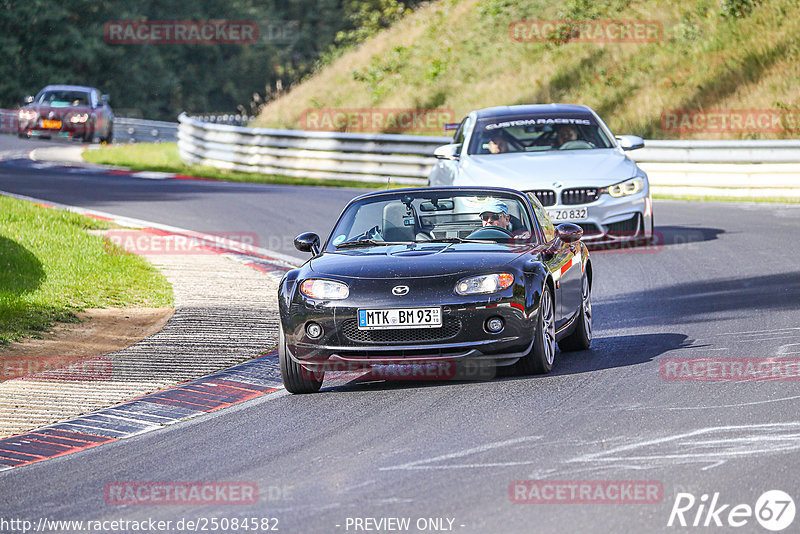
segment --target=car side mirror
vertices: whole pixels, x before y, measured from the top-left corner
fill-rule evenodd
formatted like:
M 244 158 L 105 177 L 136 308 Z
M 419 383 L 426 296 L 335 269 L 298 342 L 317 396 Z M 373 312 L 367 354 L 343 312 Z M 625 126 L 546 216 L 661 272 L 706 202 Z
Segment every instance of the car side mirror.
M 35 98 L 31 95 L 29 95 L 24 98 L 24 104 L 29 104 L 33 103 L 34 99 Z
M 566 243 L 574 243 L 580 240 L 583 235 L 583 230 L 580 226 L 570 223 L 564 223 L 556 227 L 556 236 L 562 241 Z
M 294 241 L 295 248 L 302 252 L 309 252 L 315 255 L 319 254 L 320 239 L 318 235 L 312 232 L 308 232 L 297 236 Z
M 644 141 L 641 137 L 630 135 L 615 136 L 619 143 L 620 148 L 625 151 L 634 150 L 642 148 L 645 146 Z
M 436 148 L 434 152 L 434 156 L 439 159 L 455 160 L 459 159 L 459 152 L 461 148 L 461 144 L 448 144 Z

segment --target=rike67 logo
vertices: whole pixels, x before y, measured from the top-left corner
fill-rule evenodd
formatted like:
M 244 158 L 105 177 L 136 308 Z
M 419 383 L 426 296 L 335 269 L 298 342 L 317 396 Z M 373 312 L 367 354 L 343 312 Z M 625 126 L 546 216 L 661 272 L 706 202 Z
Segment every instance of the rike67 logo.
M 698 500 L 692 493 L 677 493 L 669 518 L 667 526 L 694 527 L 708 527 L 712 526 L 737 528 L 752 524 L 753 517 L 765 529 L 774 532 L 782 531 L 793 523 L 796 510 L 794 501 L 791 496 L 780 490 L 771 490 L 765 492 L 757 499 L 754 508 L 745 503 L 734 505 L 721 501 L 719 492 L 715 492 L 710 498 L 708 494 L 702 494 Z

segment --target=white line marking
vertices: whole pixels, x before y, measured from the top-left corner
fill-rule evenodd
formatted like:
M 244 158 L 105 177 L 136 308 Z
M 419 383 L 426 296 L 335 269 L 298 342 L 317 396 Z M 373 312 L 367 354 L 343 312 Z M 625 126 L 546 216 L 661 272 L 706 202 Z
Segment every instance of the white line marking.
M 153 171 L 142 171 L 138 172 L 135 172 L 127 176 L 137 178 L 155 180 L 164 180 L 172 178 L 174 175 L 173 173 L 169 173 Z
M 461 458 L 475 454 L 486 452 L 491 450 L 525 442 L 540 440 L 543 436 L 523 436 L 523 437 L 502 441 L 490 443 L 467 449 L 426 459 L 417 460 L 395 466 L 379 468 L 380 471 L 391 470 L 420 469 L 431 468 L 423 465 L 457 458 Z M 470 464 L 465 467 L 481 467 L 511 465 L 522 465 L 530 462 L 511 462 L 507 463 L 485 464 Z
M 800 354 L 800 343 L 794 343 L 790 344 L 784 345 L 778 349 L 777 354 L 781 355 L 796 354 Z M 798 347 L 798 350 L 789 351 L 785 350 L 789 347 Z
M 721 460 L 717 462 L 702 468 L 701 467 L 701 471 L 711 470 L 712 469 L 722 465 L 725 463 L 725 460 Z
M 759 330 L 753 331 L 731 332 L 727 333 L 717 334 L 714 336 L 729 336 L 733 335 L 754 334 L 763 334 L 774 333 L 779 332 L 796 331 L 800 330 L 800 327 L 790 327 L 786 328 L 773 330 Z
M 681 434 L 672 435 L 613 448 L 608 450 L 595 453 L 588 453 L 568 462 L 574 461 L 578 462 L 600 460 L 602 456 L 609 456 L 614 454 L 648 446 L 675 441 L 713 432 L 732 430 L 776 429 L 789 428 L 800 428 L 800 423 L 794 422 L 790 423 L 774 423 L 750 425 L 734 425 L 715 427 L 708 427 Z

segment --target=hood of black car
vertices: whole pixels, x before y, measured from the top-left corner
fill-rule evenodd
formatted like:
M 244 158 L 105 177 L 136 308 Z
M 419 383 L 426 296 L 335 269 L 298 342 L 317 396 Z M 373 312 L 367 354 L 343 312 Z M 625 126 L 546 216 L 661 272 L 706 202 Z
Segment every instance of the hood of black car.
M 531 246 L 474 243 L 446 244 L 438 243 L 417 243 L 411 244 L 379 246 L 348 249 L 322 255 L 310 261 L 309 267 L 315 274 L 370 279 L 385 279 L 440 276 L 474 272 L 478 271 L 483 272 L 499 269 L 522 254 L 531 251 Z

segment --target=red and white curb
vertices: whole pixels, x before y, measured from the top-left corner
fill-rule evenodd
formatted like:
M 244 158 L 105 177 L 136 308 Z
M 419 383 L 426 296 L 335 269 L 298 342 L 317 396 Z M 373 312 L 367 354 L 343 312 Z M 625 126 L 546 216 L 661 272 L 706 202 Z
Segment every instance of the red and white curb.
M 174 386 L 107 408 L 29 432 L 0 440 L 0 471 L 22 466 L 81 451 L 111 442 L 160 429 L 173 424 L 275 392 L 283 388 L 280 376 L 275 374 L 277 353 L 271 352 L 260 357 L 198 379 Z
M 167 180 L 222 181 L 216 178 L 202 177 L 174 173 L 155 171 L 136 171 L 120 167 L 91 163 L 84 160 L 81 154 L 88 147 L 85 145 L 66 145 L 62 146 L 49 146 L 8 153 L 0 154 L 0 161 L 15 160 L 25 160 L 25 166 L 30 168 L 44 170 L 55 170 L 68 173 L 78 173 L 101 174 L 107 176 L 127 177 L 150 180 Z
M 167 180 L 171 179 L 186 180 L 209 181 L 220 181 L 214 178 L 199 177 L 179 174 L 154 171 L 134 171 L 122 169 L 113 169 L 105 173 L 109 175 L 120 176 L 152 180 Z
M 9 469 L 88 449 L 107 443 L 159 429 L 166 426 L 275 392 L 283 388 L 277 361 L 277 353 L 273 351 L 227 369 L 107 408 L 28 432 L 0 440 L 0 471 Z M 2 195 L 28 201 L 44 207 L 64 210 L 107 221 L 150 234 L 196 240 L 208 251 L 233 259 L 269 276 L 280 277 L 297 263 L 297 259 L 272 251 L 263 249 L 218 236 L 67 205 L 0 191 Z

